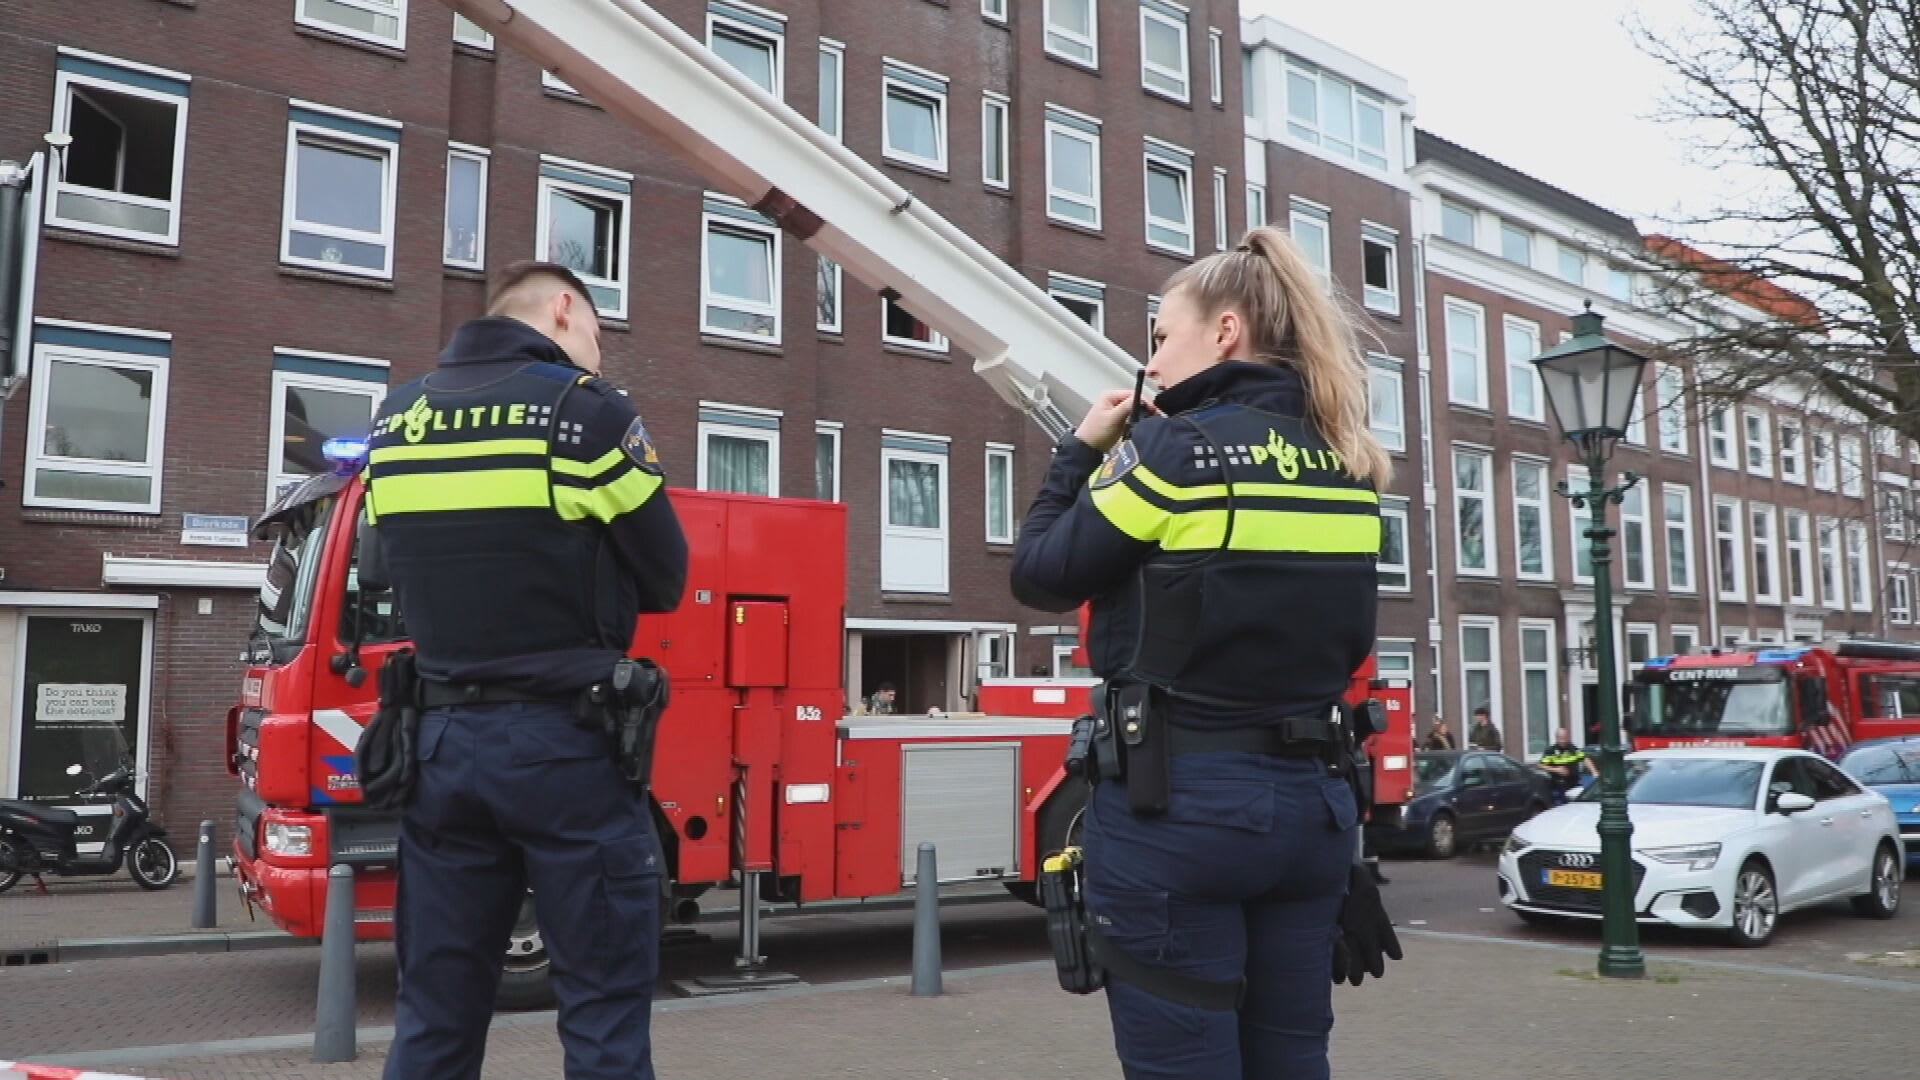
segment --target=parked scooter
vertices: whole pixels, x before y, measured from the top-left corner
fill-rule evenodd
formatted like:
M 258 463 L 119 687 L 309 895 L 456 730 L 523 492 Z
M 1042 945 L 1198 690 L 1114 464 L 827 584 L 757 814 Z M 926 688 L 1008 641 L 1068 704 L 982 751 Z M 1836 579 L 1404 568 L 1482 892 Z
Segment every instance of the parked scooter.
M 178 857 L 165 840 L 166 830 L 149 820 L 149 806 L 135 793 L 133 761 L 123 755 L 117 768 L 75 792 L 75 798 L 106 797 L 113 799 L 109 830 L 102 849 L 98 853 L 78 854 L 76 836 L 82 818 L 76 812 L 38 803 L 0 799 L 0 893 L 4 893 L 26 875 L 32 874 L 44 893 L 43 876 L 102 876 L 116 873 L 124 863 L 135 883 L 148 890 L 165 889 L 178 878 Z M 84 775 L 83 766 L 74 763 L 65 772 L 70 776 Z

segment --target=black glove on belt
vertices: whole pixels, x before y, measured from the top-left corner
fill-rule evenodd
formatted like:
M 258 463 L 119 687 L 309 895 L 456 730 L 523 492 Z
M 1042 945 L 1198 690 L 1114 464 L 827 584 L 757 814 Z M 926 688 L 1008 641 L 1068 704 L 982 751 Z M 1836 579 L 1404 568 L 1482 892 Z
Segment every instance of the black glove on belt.
M 1358 987 L 1369 972 L 1376 978 L 1384 977 L 1386 957 L 1401 961 L 1403 954 L 1375 881 L 1362 864 L 1355 864 L 1350 871 L 1348 890 L 1339 916 L 1340 934 L 1334 948 L 1332 977 L 1336 984 L 1344 980 Z

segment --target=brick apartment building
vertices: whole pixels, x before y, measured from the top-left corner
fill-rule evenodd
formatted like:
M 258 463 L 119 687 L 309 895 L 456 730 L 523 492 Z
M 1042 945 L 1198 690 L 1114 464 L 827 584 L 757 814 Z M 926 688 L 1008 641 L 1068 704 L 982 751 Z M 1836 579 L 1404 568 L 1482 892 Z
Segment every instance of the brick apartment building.
M 245 531 L 280 484 L 321 467 L 319 442 L 363 425 L 385 390 L 424 371 L 457 324 L 481 312 L 488 271 L 546 254 L 574 263 L 596 291 L 609 377 L 633 391 L 676 485 L 830 499 L 848 504 L 847 687 L 857 696 L 890 679 L 908 710 L 964 707 L 980 674 L 1061 670 L 1076 628 L 1015 605 L 1005 585 L 1012 539 L 1051 447 L 937 336 L 566 87 L 431 0 L 138 0 L 82 5 L 0 0 L 0 157 L 26 161 L 50 129 L 73 137 L 53 158 L 26 363 L 0 416 L 0 795 L 52 796 L 65 780 L 61 717 L 118 720 L 140 753 L 158 815 L 176 823 L 223 816 L 231 791 L 221 741 L 268 548 Z M 969 0 L 664 0 L 655 6 L 1138 355 L 1146 353 L 1154 294 L 1193 255 L 1224 248 L 1245 224 L 1238 14 L 1230 1 Z

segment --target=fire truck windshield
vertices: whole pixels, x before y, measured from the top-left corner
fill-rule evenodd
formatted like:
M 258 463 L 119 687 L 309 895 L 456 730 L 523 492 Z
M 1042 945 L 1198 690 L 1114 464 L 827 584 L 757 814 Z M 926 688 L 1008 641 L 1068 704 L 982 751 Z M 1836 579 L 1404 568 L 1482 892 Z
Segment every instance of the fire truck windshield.
M 315 594 L 321 552 L 336 499 L 330 495 L 304 506 L 284 512 L 280 517 L 281 530 L 271 554 L 259 596 L 258 619 L 254 636 L 257 644 L 262 638 L 270 651 L 268 662 L 282 663 L 290 659 L 304 641 Z
M 1628 728 L 1632 734 L 1656 737 L 1752 736 L 1786 735 L 1793 731 L 1786 682 L 1777 678 L 1764 681 L 1725 679 L 1635 682 L 1630 691 Z

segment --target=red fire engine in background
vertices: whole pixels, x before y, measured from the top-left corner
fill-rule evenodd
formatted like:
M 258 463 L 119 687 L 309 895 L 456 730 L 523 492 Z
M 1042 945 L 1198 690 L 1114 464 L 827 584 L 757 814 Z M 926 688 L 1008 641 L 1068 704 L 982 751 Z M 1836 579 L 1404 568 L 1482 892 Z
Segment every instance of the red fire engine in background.
M 1647 660 L 1626 686 L 1626 728 L 1635 749 L 1677 746 L 1774 746 L 1807 748 L 1836 761 L 1853 743 L 1884 736 L 1920 734 L 1920 644 L 1849 638 L 1826 645 L 1773 645 L 1658 657 Z

